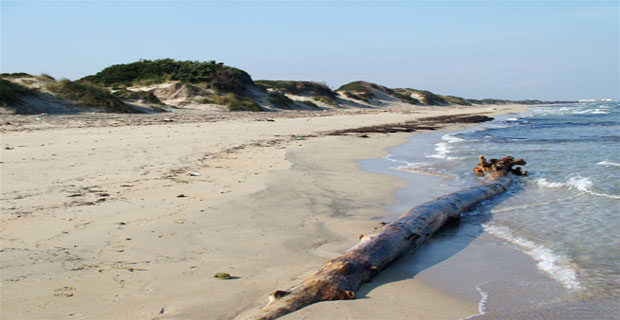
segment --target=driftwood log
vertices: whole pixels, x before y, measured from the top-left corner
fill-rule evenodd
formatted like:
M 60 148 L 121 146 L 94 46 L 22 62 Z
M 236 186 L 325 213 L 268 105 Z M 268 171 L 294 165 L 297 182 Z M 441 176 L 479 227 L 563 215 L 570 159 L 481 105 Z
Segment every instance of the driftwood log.
M 278 290 L 269 295 L 270 302 L 251 318 L 256 319 L 275 319 L 319 301 L 354 299 L 356 290 L 399 256 L 417 247 L 426 240 L 450 218 L 456 218 L 461 213 L 469 210 L 478 203 L 506 190 L 512 181 L 512 173 L 519 175 L 526 174 L 518 168 L 512 168 L 516 165 L 525 165 L 525 160 L 506 157 L 500 160 L 492 159 L 488 163 L 484 157 L 480 155 L 480 164 L 473 170 L 480 175 L 489 174 L 491 179 L 483 184 L 443 196 L 417 206 L 390 223 L 383 225 L 370 234 L 362 237 L 360 242 L 341 255 L 329 261 L 325 266 L 293 288 L 286 290 Z

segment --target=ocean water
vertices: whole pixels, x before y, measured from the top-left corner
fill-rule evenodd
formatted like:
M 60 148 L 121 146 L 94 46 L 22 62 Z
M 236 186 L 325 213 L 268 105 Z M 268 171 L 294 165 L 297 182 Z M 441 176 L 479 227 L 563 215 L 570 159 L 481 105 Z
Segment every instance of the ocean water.
M 417 135 L 408 143 L 392 149 L 384 160 L 391 163 L 390 168 L 405 174 L 410 173 L 431 175 L 442 178 L 432 187 L 442 194 L 481 183 L 484 179 L 473 175 L 472 170 L 481 154 L 488 159 L 509 155 L 526 159 L 528 175 L 515 182 L 506 194 L 482 204 L 461 218 L 462 224 L 471 224 L 511 245 L 531 257 L 540 271 L 563 286 L 574 299 L 589 300 L 620 301 L 620 102 L 601 102 L 532 107 L 527 114 L 504 116 L 478 126 L 455 132 L 441 132 Z M 395 210 L 403 212 L 402 207 Z

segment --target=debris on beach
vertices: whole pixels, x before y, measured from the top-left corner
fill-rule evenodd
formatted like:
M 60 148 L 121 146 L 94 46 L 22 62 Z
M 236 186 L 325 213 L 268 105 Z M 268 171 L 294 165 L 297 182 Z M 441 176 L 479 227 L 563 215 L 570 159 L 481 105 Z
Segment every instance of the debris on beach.
M 506 156 L 500 160 L 496 159 L 491 159 L 487 162 L 486 158 L 482 155 L 479 156 L 480 162 L 473 170 L 477 175 L 483 176 L 487 173 L 500 174 L 504 175 L 508 172 L 512 173 L 518 176 L 525 175 L 527 174 L 527 171 L 521 171 L 520 167 L 513 168 L 513 166 L 520 165 L 524 165 L 527 163 L 522 159 L 515 159 L 511 156 Z
M 183 194 L 179 194 L 178 196 L 177 194 L 177 198 L 183 198 L 187 196 Z
M 232 278 L 230 274 L 228 273 L 216 273 L 213 277 L 218 279 L 227 280 L 228 280 Z
M 479 174 L 489 173 L 489 180 L 482 184 L 446 195 L 416 206 L 390 223 L 381 222 L 373 233 L 360 235 L 360 242 L 341 255 L 331 260 L 318 271 L 295 286 L 287 290 L 277 290 L 269 296 L 269 303 L 250 318 L 263 320 L 275 319 L 319 301 L 355 299 L 355 293 L 363 283 L 367 282 L 398 257 L 418 247 L 445 223 L 449 218 L 456 218 L 477 204 L 507 190 L 515 177 L 527 173 L 513 166 L 527 164 L 523 159 L 515 159 L 509 155 L 499 160 L 493 159 L 488 162 L 480 155 L 480 164 L 473 170 Z
M 189 176 L 200 176 L 200 173 L 198 172 L 190 172 L 186 174 Z

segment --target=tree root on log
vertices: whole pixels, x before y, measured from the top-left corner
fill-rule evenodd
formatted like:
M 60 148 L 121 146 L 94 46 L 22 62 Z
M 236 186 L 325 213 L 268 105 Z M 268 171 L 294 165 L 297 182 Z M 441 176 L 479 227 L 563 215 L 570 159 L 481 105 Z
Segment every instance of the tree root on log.
M 518 176 L 525 175 L 527 174 L 527 171 L 521 171 L 520 167 L 513 168 L 514 166 L 519 165 L 525 165 L 526 163 L 523 159 L 519 159 L 515 160 L 512 156 L 507 156 L 499 160 L 495 159 L 491 159 L 487 162 L 484 156 L 480 155 L 479 157 L 480 161 L 479 165 L 472 170 L 477 174 L 482 176 L 487 173 L 491 173 L 495 175 L 499 174 L 504 175 L 508 172 L 510 172 Z
M 298 285 L 288 290 L 277 290 L 269 296 L 269 303 L 250 318 L 257 319 L 274 319 L 295 311 L 313 303 L 321 301 L 354 299 L 356 290 L 385 267 L 403 254 L 417 247 L 426 240 L 450 218 L 456 218 L 461 213 L 467 211 L 480 202 L 505 191 L 512 181 L 513 175 L 525 175 L 519 168 L 512 168 L 516 165 L 524 165 L 525 161 L 508 156 L 500 160 L 491 159 L 488 163 L 484 157 L 480 156 L 480 164 L 473 170 L 478 174 L 490 173 L 491 179 L 483 184 L 450 194 L 422 204 L 412 209 L 389 224 L 383 224 L 372 233 L 361 237 L 361 241 L 340 256 L 331 260 L 317 272 L 304 280 Z

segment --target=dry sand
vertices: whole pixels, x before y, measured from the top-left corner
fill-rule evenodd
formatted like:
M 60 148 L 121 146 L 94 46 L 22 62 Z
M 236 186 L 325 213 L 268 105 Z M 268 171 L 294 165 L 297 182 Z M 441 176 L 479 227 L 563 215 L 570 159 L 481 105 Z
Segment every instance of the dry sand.
M 404 142 L 411 134 L 373 134 L 368 140 L 353 136 L 325 136 L 320 133 L 332 130 L 401 122 L 429 116 L 452 114 L 502 114 L 527 110 L 525 106 L 487 106 L 478 108 L 424 108 L 415 113 L 387 112 L 340 114 L 318 117 L 275 117 L 275 121 L 263 121 L 255 116 L 226 117 L 218 121 L 204 121 L 146 122 L 150 125 L 133 125 L 132 120 L 116 127 L 109 120 L 81 118 L 66 122 L 62 116 L 35 125 L 26 123 L 2 132 L 1 175 L 2 223 L 1 230 L 1 317 L 7 319 L 56 319 L 60 318 L 123 319 L 181 318 L 186 319 L 226 319 L 244 316 L 267 303 L 267 293 L 292 286 L 356 242 L 360 234 L 369 231 L 387 216 L 387 206 L 396 201 L 395 190 L 405 184 L 396 178 L 360 171 L 355 159 L 382 157 L 386 148 Z M 477 313 L 477 304 L 450 296 L 414 279 L 385 274 L 380 286 L 362 286 L 357 300 L 319 303 L 290 315 L 286 319 L 364 318 L 453 319 Z M 235 279 L 223 280 L 212 278 L 216 272 L 229 272 Z

